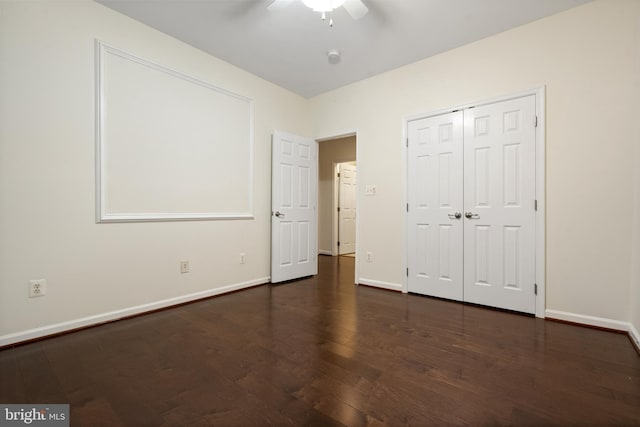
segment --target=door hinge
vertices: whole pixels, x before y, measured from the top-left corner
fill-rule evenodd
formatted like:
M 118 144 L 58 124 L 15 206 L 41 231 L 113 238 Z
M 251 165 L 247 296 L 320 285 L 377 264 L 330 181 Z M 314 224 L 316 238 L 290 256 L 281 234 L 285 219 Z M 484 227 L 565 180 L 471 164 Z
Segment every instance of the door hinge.
M 534 295 L 537 295 L 538 293 L 538 285 L 536 284 L 534 284 Z
M 534 201 L 534 210 L 537 211 L 538 209 L 538 202 L 536 198 Z
M 538 117 L 536 114 L 534 122 L 534 127 L 538 127 Z
M 409 277 L 409 268 L 406 268 L 406 276 Z
M 409 140 L 407 137 L 406 139 L 406 146 L 407 148 L 409 144 Z
M 337 244 L 338 248 L 340 246 L 340 242 L 338 240 Z
M 337 211 L 340 212 L 340 207 L 337 207 Z
M 337 177 L 340 177 L 341 176 L 340 173 L 337 173 Z
M 406 206 L 406 211 L 409 212 L 409 203 L 407 203 Z

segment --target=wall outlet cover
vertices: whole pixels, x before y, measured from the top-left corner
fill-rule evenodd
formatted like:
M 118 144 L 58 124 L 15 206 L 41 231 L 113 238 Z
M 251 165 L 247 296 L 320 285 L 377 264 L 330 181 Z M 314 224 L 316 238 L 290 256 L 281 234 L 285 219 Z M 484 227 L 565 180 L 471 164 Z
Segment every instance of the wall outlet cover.
M 37 279 L 29 281 L 29 285 L 28 292 L 29 298 L 33 298 L 42 296 L 46 295 L 46 279 Z
M 189 261 L 181 261 L 180 264 L 180 272 L 183 273 L 188 273 L 190 270 Z

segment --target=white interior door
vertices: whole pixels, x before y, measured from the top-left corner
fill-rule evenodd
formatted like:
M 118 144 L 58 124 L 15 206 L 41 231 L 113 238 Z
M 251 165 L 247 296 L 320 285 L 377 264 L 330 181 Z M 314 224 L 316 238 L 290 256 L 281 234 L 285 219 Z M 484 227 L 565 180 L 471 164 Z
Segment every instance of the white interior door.
M 535 314 L 535 122 L 535 97 L 533 95 L 408 122 L 408 291 Z
M 354 253 L 355 251 L 356 208 L 355 203 L 356 187 L 357 171 L 356 166 L 346 163 L 341 163 L 339 169 L 339 204 L 338 202 L 339 229 L 338 252 L 340 255 Z
M 304 277 L 317 274 L 317 214 L 316 210 L 318 167 L 318 145 L 314 140 L 275 130 L 272 140 L 272 206 L 271 229 L 271 279 L 273 283 Z
M 465 202 L 464 253 L 464 301 L 530 313 L 535 313 L 535 122 L 535 96 L 530 96 L 465 110 L 464 125 Z
M 408 122 L 408 129 L 408 255 L 408 291 L 456 300 L 463 300 L 463 222 L 462 218 L 463 198 L 463 112 L 456 112 Z

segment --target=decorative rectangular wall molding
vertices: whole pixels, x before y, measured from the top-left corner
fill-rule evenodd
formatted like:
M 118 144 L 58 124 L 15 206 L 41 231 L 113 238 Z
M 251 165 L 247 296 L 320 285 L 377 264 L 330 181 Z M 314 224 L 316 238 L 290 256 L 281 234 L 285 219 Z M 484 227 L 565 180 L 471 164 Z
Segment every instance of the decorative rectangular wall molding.
M 247 98 L 185 74 L 96 41 L 96 216 L 98 222 L 239 219 L 253 219 L 253 101 Z

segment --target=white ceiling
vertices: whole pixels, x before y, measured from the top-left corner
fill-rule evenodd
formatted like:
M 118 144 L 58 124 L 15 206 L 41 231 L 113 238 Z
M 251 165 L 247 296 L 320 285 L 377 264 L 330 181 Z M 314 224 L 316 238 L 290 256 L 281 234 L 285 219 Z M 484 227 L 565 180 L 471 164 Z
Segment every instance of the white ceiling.
M 306 97 L 311 97 L 366 78 L 582 4 L 591 0 L 363 0 L 370 12 L 360 20 L 354 21 L 342 7 L 333 12 L 334 25 L 331 29 L 326 22 L 322 22 L 320 15 L 305 6 L 298 0 L 278 11 L 266 10 L 272 0 L 97 0 L 98 2 L 276 84 Z M 328 63 L 326 54 L 329 49 L 338 49 L 342 55 L 341 63 L 333 66 Z

